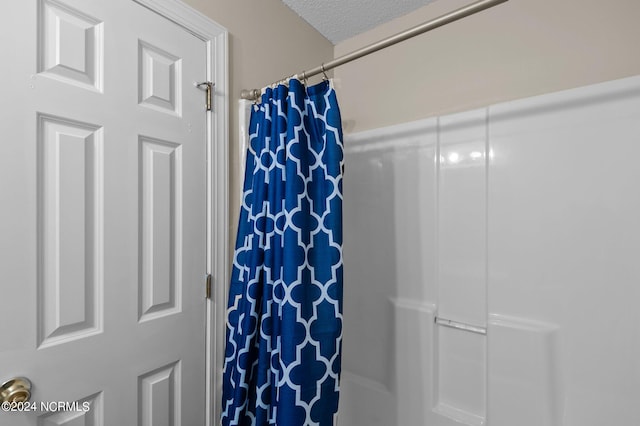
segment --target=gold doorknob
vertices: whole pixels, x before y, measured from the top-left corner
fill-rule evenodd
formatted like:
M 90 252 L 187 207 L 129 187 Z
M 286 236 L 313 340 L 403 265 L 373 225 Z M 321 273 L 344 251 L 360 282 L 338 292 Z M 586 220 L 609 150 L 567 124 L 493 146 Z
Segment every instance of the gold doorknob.
M 24 377 L 16 377 L 5 382 L 0 388 L 0 403 L 9 402 L 24 402 L 29 401 L 31 394 L 31 384 L 30 380 Z

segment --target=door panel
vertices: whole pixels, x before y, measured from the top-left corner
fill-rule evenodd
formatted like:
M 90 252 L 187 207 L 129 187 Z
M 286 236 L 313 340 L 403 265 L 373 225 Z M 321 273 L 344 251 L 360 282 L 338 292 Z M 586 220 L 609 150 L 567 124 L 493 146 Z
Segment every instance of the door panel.
M 38 347 L 45 347 L 93 335 L 102 331 L 102 319 L 101 310 L 103 282 L 101 249 L 103 242 L 103 226 L 101 214 L 103 202 L 103 140 L 101 127 L 39 113 L 37 120 L 37 156 L 38 264 Z
M 27 376 L 34 384 L 32 399 L 37 404 L 32 412 L 0 412 L 0 426 L 69 425 L 203 425 L 205 412 L 205 312 L 204 285 L 206 250 L 206 115 L 203 92 L 193 85 L 206 78 L 206 43 L 179 26 L 130 0 L 38 0 L 12 3 L 0 19 L 1 45 L 12 65 L 3 69 L 3 112 L 0 164 L 0 263 L 1 269 L 0 382 L 15 376 Z M 78 403 L 60 409 L 55 403 Z

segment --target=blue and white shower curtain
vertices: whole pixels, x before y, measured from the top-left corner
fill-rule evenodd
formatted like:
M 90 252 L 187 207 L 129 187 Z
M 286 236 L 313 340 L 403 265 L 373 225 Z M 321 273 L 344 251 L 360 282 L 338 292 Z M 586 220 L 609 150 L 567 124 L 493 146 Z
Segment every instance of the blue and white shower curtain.
M 332 426 L 338 408 L 339 378 L 341 367 L 343 262 L 342 255 L 342 172 L 343 152 L 341 120 L 334 89 L 329 80 L 308 88 L 296 79 L 291 79 L 288 86 L 266 89 L 260 104 L 253 107 L 249 130 L 250 134 L 242 202 L 228 303 L 225 358 L 223 378 L 222 425 Z

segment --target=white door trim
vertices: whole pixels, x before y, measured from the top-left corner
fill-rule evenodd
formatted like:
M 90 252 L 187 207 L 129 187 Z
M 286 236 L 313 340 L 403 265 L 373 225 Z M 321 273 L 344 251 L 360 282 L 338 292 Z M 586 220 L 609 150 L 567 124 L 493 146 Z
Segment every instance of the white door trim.
M 185 28 L 206 43 L 207 55 L 206 80 L 214 82 L 212 109 L 207 118 L 207 251 L 207 272 L 212 275 L 212 299 L 207 301 L 207 321 L 206 346 L 207 350 L 206 381 L 206 426 L 213 426 L 220 414 L 219 405 L 221 386 L 221 366 L 224 348 L 224 330 L 226 306 L 226 290 L 228 279 L 228 154 L 228 30 L 179 0 L 132 0 Z M 203 298 L 204 294 L 204 276 L 203 278 Z

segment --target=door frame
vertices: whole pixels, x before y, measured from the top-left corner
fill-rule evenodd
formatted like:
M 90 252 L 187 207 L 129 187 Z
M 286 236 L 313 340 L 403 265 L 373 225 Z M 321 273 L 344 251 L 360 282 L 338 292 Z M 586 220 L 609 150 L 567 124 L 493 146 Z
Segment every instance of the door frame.
M 222 361 L 224 353 L 224 331 L 227 287 L 229 270 L 228 263 L 228 212 L 229 208 L 228 167 L 229 160 L 228 139 L 228 36 L 227 29 L 179 0 L 132 0 L 182 27 L 206 43 L 207 57 L 206 81 L 214 82 L 212 94 L 212 109 L 206 118 L 207 152 L 207 222 L 206 249 L 207 273 L 212 275 L 211 298 L 206 301 L 206 351 L 206 387 L 205 391 L 206 405 L 205 426 L 213 426 L 220 414 Z M 203 277 L 203 297 L 205 297 L 205 277 Z

